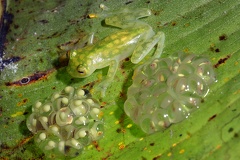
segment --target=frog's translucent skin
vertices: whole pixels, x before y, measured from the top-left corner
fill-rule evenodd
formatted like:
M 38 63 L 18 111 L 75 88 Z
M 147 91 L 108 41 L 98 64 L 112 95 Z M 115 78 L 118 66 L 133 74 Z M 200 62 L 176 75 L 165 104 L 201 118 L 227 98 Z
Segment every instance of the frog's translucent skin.
M 88 145 L 93 141 L 100 140 L 103 136 L 103 120 L 102 118 L 103 114 L 97 101 L 93 99 L 87 90 L 78 89 L 68 86 L 63 91 L 59 92 L 53 94 L 51 98 L 47 100 L 43 103 L 39 101 L 32 107 L 32 114 L 28 117 L 27 122 L 27 126 L 30 131 L 34 133 L 35 141 L 38 147 L 40 147 L 46 155 L 54 155 L 54 157 L 68 156 L 71 157 L 77 156 L 83 149 L 84 147 Z
M 157 44 L 157 49 L 154 54 L 154 57 L 160 57 L 161 53 L 162 53 L 165 36 L 163 32 L 158 32 L 155 34 L 151 27 L 147 24 L 138 20 L 140 18 L 152 15 L 151 14 L 151 10 L 144 8 L 137 8 L 133 10 L 127 8 L 126 8 L 111 12 L 103 12 L 100 14 L 90 14 L 90 17 L 101 17 L 105 18 L 105 23 L 108 25 L 118 27 L 122 29 L 118 31 L 97 42 L 96 44 L 91 44 L 92 40 L 92 35 L 89 41 L 91 45 L 85 46 L 87 47 L 72 50 L 69 52 L 70 56 L 69 62 L 67 68 L 68 73 L 72 76 L 78 78 L 82 78 L 90 76 L 96 69 L 100 69 L 109 66 L 108 73 L 106 79 L 102 81 L 98 88 L 101 92 L 101 96 L 105 96 L 105 92 L 108 86 L 113 79 L 118 67 L 120 61 L 132 55 L 131 58 L 131 62 L 136 64 L 142 60 L 150 51 Z M 103 5 L 103 9 L 107 7 Z
M 128 97 L 124 105 L 124 109 L 127 115 L 137 124 L 141 127 L 144 132 L 149 133 L 165 129 L 173 123 L 179 122 L 189 117 L 190 113 L 199 108 L 202 98 L 207 95 L 209 89 L 209 85 L 215 81 L 215 74 L 212 65 L 208 59 L 202 56 L 191 54 L 178 53 L 172 57 L 167 58 L 155 59 L 150 63 L 139 66 L 134 72 L 133 83 L 129 88 L 127 94 Z

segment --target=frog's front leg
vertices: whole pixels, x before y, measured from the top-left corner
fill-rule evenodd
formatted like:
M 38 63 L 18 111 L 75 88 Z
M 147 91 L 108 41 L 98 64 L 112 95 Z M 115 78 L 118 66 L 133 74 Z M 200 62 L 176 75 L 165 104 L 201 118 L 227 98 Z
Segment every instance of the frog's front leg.
M 153 58 L 159 58 L 161 55 L 164 47 L 165 35 L 163 32 L 158 32 L 158 33 L 147 40 L 141 43 L 138 43 L 138 44 L 135 49 L 131 57 L 131 62 L 136 64 L 137 63 L 138 63 L 150 52 L 153 47 L 157 44 L 157 48 L 153 56 Z
M 110 62 L 108 72 L 106 77 L 97 87 L 97 91 L 100 91 L 101 93 L 101 97 L 104 97 L 105 95 L 105 93 L 110 83 L 112 82 L 118 68 L 119 62 L 115 60 L 114 60 Z

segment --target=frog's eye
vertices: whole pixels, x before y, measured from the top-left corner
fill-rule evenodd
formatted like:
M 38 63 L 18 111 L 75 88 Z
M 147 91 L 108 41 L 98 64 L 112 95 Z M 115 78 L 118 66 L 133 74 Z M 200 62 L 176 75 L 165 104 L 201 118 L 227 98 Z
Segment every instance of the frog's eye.
M 81 65 L 80 64 L 77 68 L 77 72 L 81 75 L 86 75 L 87 72 L 86 68 L 85 68 Z

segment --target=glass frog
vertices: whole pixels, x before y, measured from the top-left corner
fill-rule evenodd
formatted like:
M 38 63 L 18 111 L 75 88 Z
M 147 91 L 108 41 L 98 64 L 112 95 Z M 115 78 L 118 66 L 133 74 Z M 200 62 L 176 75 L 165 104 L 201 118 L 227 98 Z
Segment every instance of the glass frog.
M 91 45 L 87 45 L 86 47 L 82 48 L 74 49 L 69 52 L 69 62 L 67 67 L 67 71 L 72 77 L 81 78 L 87 77 L 91 75 L 96 69 L 101 69 L 105 67 L 109 66 L 108 72 L 106 77 L 98 86 L 97 90 L 101 91 L 101 96 L 104 97 L 107 88 L 113 79 L 118 68 L 120 61 L 130 56 L 131 62 L 135 64 L 139 63 L 157 44 L 157 48 L 153 56 L 155 58 L 159 58 L 162 52 L 165 39 L 165 36 L 163 32 L 159 32 L 155 33 L 150 25 L 146 23 L 139 20 L 139 18 L 146 17 L 151 15 L 151 11 L 146 8 L 139 8 L 132 10 L 128 8 L 124 8 L 117 11 L 104 11 L 99 14 L 90 14 L 89 17 L 94 18 L 98 17 L 105 18 L 106 25 L 108 25 L 120 28 L 120 30 L 116 32 L 111 34 L 103 39 L 99 41 L 95 44 L 92 44 L 92 35 L 89 41 Z M 108 7 L 101 5 L 104 10 Z

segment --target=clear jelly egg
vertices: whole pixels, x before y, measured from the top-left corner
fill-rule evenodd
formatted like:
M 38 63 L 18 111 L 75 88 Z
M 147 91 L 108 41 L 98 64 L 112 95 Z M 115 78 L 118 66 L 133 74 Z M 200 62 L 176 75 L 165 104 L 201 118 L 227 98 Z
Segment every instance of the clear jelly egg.
M 211 62 L 205 57 L 199 55 L 180 53 L 178 53 L 171 57 L 155 59 L 148 63 L 141 65 L 134 71 L 133 80 L 133 84 L 128 88 L 127 99 L 124 105 L 124 109 L 127 115 L 147 133 L 152 133 L 166 128 L 172 124 L 177 123 L 189 117 L 190 113 L 199 108 L 202 98 L 206 96 L 209 90 L 209 86 L 215 81 L 215 74 Z
M 55 93 L 48 99 L 44 102 L 39 101 L 34 104 L 32 108 L 32 114 L 28 117 L 27 122 L 27 126 L 30 131 L 34 133 L 35 142 L 39 148 L 41 148 L 44 153 L 52 157 L 60 157 L 65 156 L 70 157 L 74 157 L 81 153 L 84 147 L 88 145 L 93 141 L 100 140 L 103 136 L 104 131 L 103 118 L 103 114 L 100 107 L 98 101 L 92 98 L 88 90 L 85 90 L 68 86 L 63 91 Z

